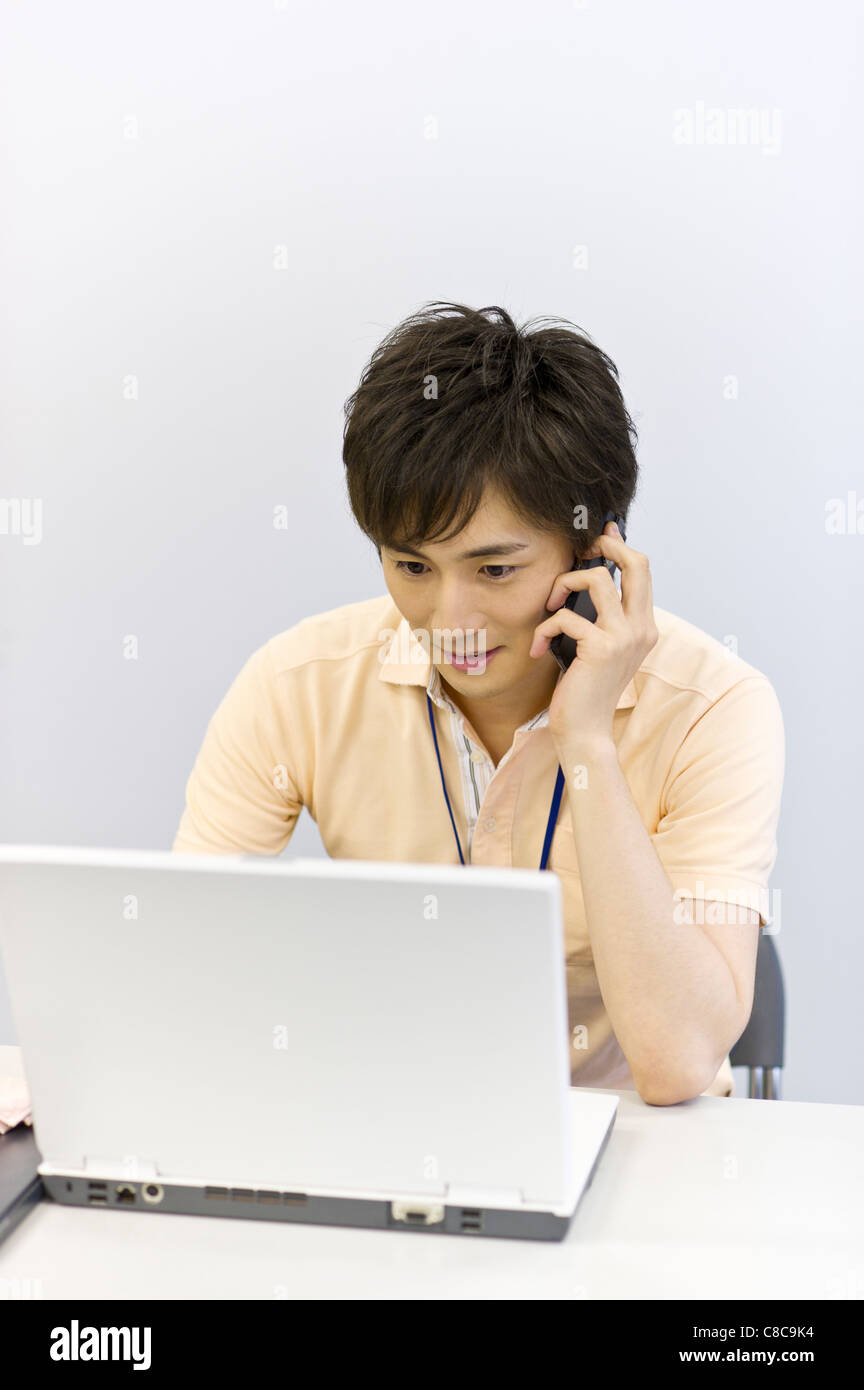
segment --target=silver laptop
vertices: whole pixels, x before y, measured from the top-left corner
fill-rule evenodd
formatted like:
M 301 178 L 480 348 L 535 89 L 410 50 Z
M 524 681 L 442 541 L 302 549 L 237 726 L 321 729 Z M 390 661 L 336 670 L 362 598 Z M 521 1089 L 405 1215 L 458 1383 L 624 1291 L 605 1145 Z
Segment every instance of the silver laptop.
M 613 1127 L 619 1098 L 606 1092 L 571 1088 L 560 882 L 554 873 L 523 869 L 0 845 L 0 948 L 32 1105 L 41 1180 L 51 1200 L 133 1212 L 197 1214 L 470 1235 L 559 1240 L 565 1235 Z
M 21 1122 L 0 1136 L 0 1244 L 34 1208 L 43 1197 L 43 1186 L 38 1173 L 39 1152 L 30 1126 Z

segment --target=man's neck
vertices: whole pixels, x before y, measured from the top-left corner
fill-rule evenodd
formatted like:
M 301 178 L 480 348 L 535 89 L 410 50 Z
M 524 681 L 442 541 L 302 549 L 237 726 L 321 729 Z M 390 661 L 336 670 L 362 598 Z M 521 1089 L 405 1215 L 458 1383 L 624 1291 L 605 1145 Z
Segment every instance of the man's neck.
M 542 685 L 527 691 L 517 688 L 486 699 L 470 699 L 450 686 L 442 676 L 442 685 L 450 699 L 467 718 L 489 751 L 496 766 L 511 747 L 516 730 L 548 707 L 561 673 L 556 666 Z

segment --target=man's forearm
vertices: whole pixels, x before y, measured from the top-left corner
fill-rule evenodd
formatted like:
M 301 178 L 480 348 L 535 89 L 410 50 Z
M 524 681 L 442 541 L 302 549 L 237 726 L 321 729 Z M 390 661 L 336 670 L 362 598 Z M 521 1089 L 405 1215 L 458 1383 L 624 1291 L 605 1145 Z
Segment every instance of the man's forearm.
M 676 920 L 674 890 L 655 852 L 620 767 L 614 741 L 601 739 L 586 745 L 573 740 L 556 745 L 567 785 L 567 800 L 577 850 L 588 929 L 598 980 L 607 1012 L 642 1098 L 661 1103 L 705 1090 L 713 1078 L 715 1062 L 733 1028 L 738 1006 L 734 979 L 725 959 L 699 926 Z

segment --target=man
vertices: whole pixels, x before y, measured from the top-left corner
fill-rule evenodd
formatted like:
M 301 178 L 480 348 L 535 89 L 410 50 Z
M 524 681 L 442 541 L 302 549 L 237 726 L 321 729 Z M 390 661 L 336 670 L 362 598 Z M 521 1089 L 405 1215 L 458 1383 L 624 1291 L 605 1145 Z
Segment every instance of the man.
M 654 605 L 648 560 L 601 520 L 609 511 L 625 518 L 636 488 L 635 431 L 618 388 L 616 367 L 590 340 L 566 327 L 517 328 L 505 310 L 438 303 L 405 320 L 376 350 L 346 408 L 344 459 L 353 516 L 378 549 L 388 594 L 303 619 L 253 652 L 212 718 L 190 779 L 174 850 L 278 854 L 287 844 L 302 806 L 309 808 L 331 857 L 540 867 L 547 823 L 553 826 L 545 865 L 562 879 L 573 1084 L 636 1089 L 648 1104 L 672 1104 L 702 1094 L 732 1094 L 729 1054 L 752 1009 L 758 931 L 773 863 L 784 768 L 784 733 L 779 704 L 768 678 L 698 628 Z M 577 657 L 563 674 L 549 646 L 559 632 L 577 639 Z M 598 613 L 592 624 L 563 605 L 569 592 L 586 588 Z M 591 555 L 614 561 L 621 573 L 621 596 L 606 567 L 578 568 Z M 552 798 L 560 765 L 565 785 L 557 815 Z

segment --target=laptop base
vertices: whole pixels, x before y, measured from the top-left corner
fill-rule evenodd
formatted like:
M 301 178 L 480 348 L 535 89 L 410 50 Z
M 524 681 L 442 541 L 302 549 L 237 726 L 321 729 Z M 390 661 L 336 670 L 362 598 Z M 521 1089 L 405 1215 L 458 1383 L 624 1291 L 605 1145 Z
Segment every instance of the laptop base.
M 450 1206 L 430 1198 L 421 1202 L 377 1200 L 286 1192 L 273 1189 L 234 1188 L 115 1180 L 97 1180 L 59 1175 L 41 1176 L 48 1198 L 64 1205 L 111 1208 L 116 1210 L 241 1218 L 445 1234 L 560 1241 L 567 1234 L 574 1214 L 564 1217 L 541 1211 Z

